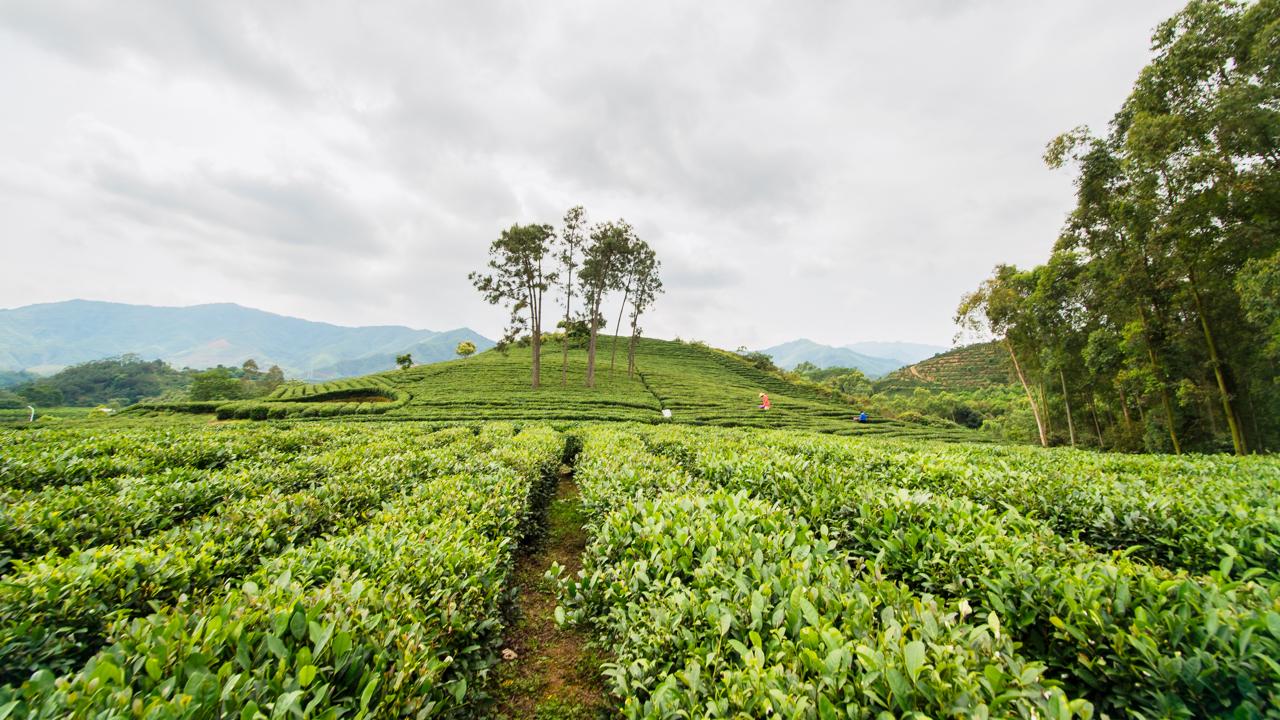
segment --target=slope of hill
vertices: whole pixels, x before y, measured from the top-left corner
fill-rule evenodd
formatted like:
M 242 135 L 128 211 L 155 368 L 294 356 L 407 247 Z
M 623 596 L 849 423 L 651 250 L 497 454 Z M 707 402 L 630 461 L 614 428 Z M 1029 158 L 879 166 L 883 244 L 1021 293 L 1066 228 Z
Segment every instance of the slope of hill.
M 1013 369 L 1007 353 L 995 341 L 964 346 L 897 370 L 875 383 L 876 392 L 891 392 L 909 390 L 919 387 L 947 390 L 967 390 L 1011 384 L 1014 380 Z
M 506 354 L 491 350 L 471 358 L 307 386 L 289 384 L 266 402 L 235 403 L 221 406 L 204 404 L 191 408 L 230 417 L 302 419 L 341 416 L 356 420 L 423 420 L 450 423 L 492 420 L 610 421 L 663 422 L 662 409 L 672 410 L 672 422 L 704 425 L 802 429 L 845 434 L 879 434 L 979 441 L 982 437 L 960 429 L 938 429 L 875 418 L 868 424 L 854 423 L 859 409 L 828 398 L 814 390 L 760 371 L 732 353 L 695 344 L 646 339 L 640 342 L 637 355 L 638 375 L 627 377 L 623 347 L 619 349 L 618 368 L 609 371 L 609 342 L 603 342 L 595 390 L 583 387 L 586 359 L 583 349 L 571 349 L 568 384 L 561 386 L 561 345 L 549 342 L 543 350 L 543 388 L 536 390 L 529 388 L 530 349 L 513 347 Z M 760 392 L 768 392 L 774 407 L 767 412 L 757 409 Z M 137 406 L 132 413 L 166 409 L 158 406 Z
M 416 347 L 415 361 L 429 362 L 453 357 L 454 346 L 460 339 L 470 339 L 482 350 L 494 343 L 466 328 L 443 333 L 400 326 L 346 327 L 288 317 L 231 304 L 213 304 L 184 307 L 159 307 L 76 300 L 0 310 L 0 369 L 18 370 L 39 367 L 57 367 L 129 353 L 162 359 L 178 367 L 204 368 L 220 364 L 237 365 L 252 356 L 263 368 L 276 363 L 293 376 L 355 360 L 367 360 L 369 365 L 356 367 L 356 373 L 387 368 L 386 359 Z
M 899 342 L 858 342 L 843 346 L 858 353 L 874 357 L 890 359 L 900 361 L 902 365 L 906 365 L 918 362 L 947 351 L 948 347 L 926 344 Z
M 820 344 L 807 339 L 799 339 L 759 351 L 773 358 L 774 363 L 785 370 L 793 369 L 802 362 L 809 362 L 821 368 L 836 367 L 849 367 L 858 369 L 870 378 L 878 378 L 906 364 L 907 361 L 872 356 L 861 353 L 846 347 L 834 347 Z

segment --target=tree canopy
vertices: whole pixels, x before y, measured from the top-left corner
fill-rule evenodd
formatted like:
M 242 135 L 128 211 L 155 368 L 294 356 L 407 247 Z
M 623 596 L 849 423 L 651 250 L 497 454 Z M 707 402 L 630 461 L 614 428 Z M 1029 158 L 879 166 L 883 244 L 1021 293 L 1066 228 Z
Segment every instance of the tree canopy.
M 1065 430 L 1068 442 L 1076 443 L 1086 415 L 1099 444 L 1123 448 L 1173 451 L 1230 449 L 1238 453 L 1274 448 L 1280 439 L 1280 392 L 1276 370 L 1280 285 L 1280 53 L 1280 3 L 1195 0 L 1157 29 L 1153 38 L 1154 57 L 1103 134 L 1079 127 L 1050 141 L 1044 159 L 1053 168 L 1074 167 L 1077 202 L 1047 262 L 1028 271 L 1001 264 L 981 287 L 963 298 L 956 317 L 964 328 L 988 332 L 1001 340 L 1013 360 L 1044 444 Z

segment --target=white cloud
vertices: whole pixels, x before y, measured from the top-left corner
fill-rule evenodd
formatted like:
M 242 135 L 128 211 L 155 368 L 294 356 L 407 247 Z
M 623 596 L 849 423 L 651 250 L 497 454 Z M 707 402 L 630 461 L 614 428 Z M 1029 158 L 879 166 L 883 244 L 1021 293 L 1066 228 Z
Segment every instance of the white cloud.
M 0 307 L 77 297 L 161 304 L 231 301 L 315 319 L 354 324 L 399 323 L 440 329 L 466 324 L 496 336 L 505 314 L 483 304 L 466 280 L 499 230 L 512 222 L 555 222 L 570 204 L 585 204 L 594 219 L 624 216 L 657 248 L 666 268 L 667 292 L 644 325 L 651 333 L 758 347 L 802 336 L 837 344 L 872 338 L 946 343 L 954 304 L 998 262 L 1034 263 L 1045 256 L 1071 203 L 1070 178 L 1043 169 L 1038 156 L 1050 136 L 1083 122 L 1105 124 L 1146 60 L 1150 28 L 1181 5 L 1177 1 L 1028 3 L 1011 0 L 910 0 L 898 3 L 438 3 L 209 3 L 13 0 L 0 7 L 0 61 L 12 101 L 0 117 L 0 209 L 8 276 L 0 291 Z

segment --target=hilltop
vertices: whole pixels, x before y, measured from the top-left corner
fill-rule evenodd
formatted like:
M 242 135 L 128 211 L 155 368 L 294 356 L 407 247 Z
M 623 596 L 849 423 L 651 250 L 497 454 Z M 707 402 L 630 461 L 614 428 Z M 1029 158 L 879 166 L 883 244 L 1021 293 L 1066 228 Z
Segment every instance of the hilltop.
M 603 338 L 598 363 L 598 387 L 591 389 L 582 386 L 587 353 L 579 348 L 571 349 L 568 384 L 561 386 L 561 344 L 549 341 L 542 349 L 543 387 L 535 391 L 529 387 L 530 350 L 526 347 L 487 351 L 465 360 L 455 360 L 312 385 L 288 384 L 264 401 L 227 402 L 137 406 L 132 414 L 168 410 L 216 412 L 222 417 L 301 419 L 343 417 L 354 420 L 421 420 L 451 423 L 491 420 L 606 421 L 663 422 L 662 410 L 672 411 L 671 422 L 713 426 L 802 429 L 845 434 L 886 434 L 964 440 L 981 439 L 972 433 L 950 428 L 930 428 L 877 418 L 867 424 L 854 423 L 860 410 L 813 388 L 756 369 L 737 355 L 696 343 L 641 339 L 637 352 L 638 374 L 628 378 L 621 340 L 617 369 L 609 371 L 610 338 Z M 769 393 L 774 407 L 769 411 L 757 410 L 759 392 Z
M 823 345 L 807 339 L 798 339 L 759 351 L 770 356 L 778 367 L 789 370 L 804 362 L 811 363 L 820 368 L 839 367 L 856 368 L 870 378 L 878 378 L 904 365 L 906 361 L 885 357 L 878 357 L 862 353 L 847 347 L 836 347 Z
M 279 365 L 288 375 L 324 378 L 367 373 L 394 366 L 394 356 L 409 351 L 419 363 L 451 358 L 458 341 L 471 340 L 482 350 L 493 346 L 493 342 L 466 327 L 444 332 L 397 326 L 348 327 L 284 316 L 229 303 L 176 307 L 161 307 L 78 300 L 0 310 L 0 370 L 56 370 L 64 366 L 132 353 L 147 359 L 161 359 L 177 367 L 205 368 L 221 364 L 237 366 L 252 357 L 262 366 Z
M 876 392 L 892 392 L 913 389 L 919 387 L 942 390 L 969 390 L 1008 385 L 1015 382 L 1012 365 L 1007 352 L 995 342 L 987 342 L 960 347 L 894 371 L 875 384 Z

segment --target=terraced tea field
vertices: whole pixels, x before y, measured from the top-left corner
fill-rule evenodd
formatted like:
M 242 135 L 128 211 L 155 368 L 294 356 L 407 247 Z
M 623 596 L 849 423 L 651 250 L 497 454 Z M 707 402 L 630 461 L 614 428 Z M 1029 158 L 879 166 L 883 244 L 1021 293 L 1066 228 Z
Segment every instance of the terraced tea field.
M 0 431 L 0 718 L 496 717 L 501 708 L 523 708 L 534 717 L 1091 717 L 1259 717 L 1280 713 L 1280 462 L 1270 458 L 1120 456 L 762 429 L 638 423 L 476 423 L 446 428 L 414 421 L 119 425 Z M 589 711 L 564 677 L 601 678 Z M 550 566 L 551 585 L 539 584 L 546 557 L 579 564 L 579 573 Z M 573 557 L 540 547 L 578 536 Z
M 811 430 L 830 433 L 979 441 L 981 436 L 960 428 L 934 428 L 875 418 L 869 424 L 855 424 L 859 409 L 760 371 L 731 354 L 698 345 L 647 339 L 640 342 L 637 354 L 638 375 L 629 378 L 625 370 L 625 348 L 619 347 L 619 369 L 609 371 L 609 339 L 602 340 L 601 367 L 594 390 L 582 386 L 586 362 L 585 351 L 571 350 L 568 384 L 561 385 L 561 346 L 554 344 L 543 346 L 543 388 L 532 390 L 529 383 L 530 349 L 514 348 L 507 354 L 490 351 L 471 358 L 307 386 L 286 386 L 264 401 L 152 404 L 134 407 L 132 414 L 176 411 L 214 413 L 223 418 L 306 420 L 339 417 L 355 420 L 410 420 L 453 424 L 497 420 L 664 422 L 661 410 L 670 409 L 673 423 L 681 424 Z M 759 392 L 768 392 L 774 406 L 768 413 L 757 410 Z

